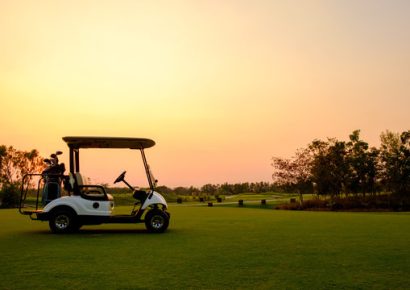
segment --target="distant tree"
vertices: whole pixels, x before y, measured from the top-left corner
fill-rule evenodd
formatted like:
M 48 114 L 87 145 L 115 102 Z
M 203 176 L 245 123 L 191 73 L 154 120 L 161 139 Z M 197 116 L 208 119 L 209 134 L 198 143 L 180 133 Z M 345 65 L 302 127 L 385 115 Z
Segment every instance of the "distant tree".
M 328 139 L 328 142 L 319 140 L 315 140 L 309 145 L 309 149 L 313 155 L 311 168 L 312 180 L 314 183 L 318 194 L 323 195 L 329 194 L 333 196 L 336 195 L 340 195 L 343 191 L 345 187 L 348 169 L 346 161 L 346 143 L 342 141 L 338 141 L 337 139 Z
M 173 192 L 177 195 L 188 195 L 188 189 L 184 187 L 180 186 L 181 187 L 177 187 L 173 189 Z
M 235 193 L 234 190 L 233 186 L 232 185 L 227 183 L 224 183 L 220 185 L 217 192 L 219 194 L 227 195 L 231 195 Z
M 273 157 L 272 160 L 272 164 L 271 164 L 274 168 L 274 172 L 272 175 L 273 182 L 279 186 L 281 186 L 287 188 L 292 188 L 296 181 L 295 180 L 293 168 L 293 164 L 291 159 L 277 157 Z
M 410 131 L 405 131 L 400 134 L 387 131 L 381 134 L 381 140 L 380 159 L 383 167 L 382 172 L 382 180 L 387 190 L 397 194 L 407 195 L 410 194 Z
M 9 184 L 20 183 L 24 175 L 28 173 L 41 172 L 45 167 L 42 156 L 41 158 L 38 152 L 36 149 L 27 152 L 17 150 L 11 146 L 7 147 L 3 145 L 0 148 L 0 185 Z
M 215 195 L 215 194 L 218 190 L 218 185 L 208 184 L 203 185 L 200 189 L 200 191 L 203 193 L 201 194 L 208 195 Z
M 272 164 L 271 164 L 274 168 L 274 172 L 272 176 L 274 183 L 291 191 L 295 190 L 300 196 L 301 201 L 303 201 L 303 194 L 305 193 L 312 192 L 313 189 L 312 184 L 312 176 L 311 172 L 312 168 L 312 157 L 310 149 L 299 149 L 296 154 L 292 159 L 287 159 L 276 157 L 272 158 Z
M 157 186 L 156 189 L 158 192 L 165 194 L 169 194 L 172 193 L 172 189 L 166 186 L 162 185 L 163 186 Z
M 193 196 L 198 196 L 200 194 L 200 190 L 197 188 L 193 186 L 190 186 L 188 189 L 190 195 Z
M 361 192 L 364 196 L 366 192 L 375 193 L 376 187 L 376 182 L 378 171 L 378 160 L 379 150 L 373 147 L 370 149 L 368 143 L 360 139 L 360 130 L 355 130 L 349 137 L 350 141 L 346 144 L 347 148 L 347 154 L 346 158 L 347 166 L 346 192 L 356 193 Z
M 246 192 L 246 188 L 243 183 L 236 183 L 232 185 L 232 190 L 233 194 L 238 194 Z
M 273 191 L 278 191 L 278 188 L 283 188 L 274 183 L 264 182 L 251 182 L 253 183 L 246 184 L 246 191 L 243 192 L 247 192 L 260 193 L 266 192 Z M 273 158 L 272 161 L 273 163 Z
M 21 151 L 17 150 L 11 146 L 7 147 L 1 144 L 0 149 L 0 198 L 3 207 L 9 207 L 16 206 L 19 199 L 19 190 L 21 186 L 23 177 L 25 174 L 30 173 L 41 172 L 45 167 L 42 156 L 41 158 L 37 150 L 25 151 Z M 30 184 L 30 179 L 26 179 L 27 185 Z
M 4 176 L 5 168 L 5 163 L 7 163 L 6 159 L 7 157 L 7 147 L 3 145 L 0 145 L 0 189 L 5 180 Z
M 370 192 L 368 193 L 374 194 L 378 191 L 380 190 L 380 185 L 378 181 L 380 176 L 380 164 L 379 160 L 380 150 L 374 147 L 371 147 L 367 154 L 367 163 L 366 165 L 367 171 L 365 183 L 365 192 Z

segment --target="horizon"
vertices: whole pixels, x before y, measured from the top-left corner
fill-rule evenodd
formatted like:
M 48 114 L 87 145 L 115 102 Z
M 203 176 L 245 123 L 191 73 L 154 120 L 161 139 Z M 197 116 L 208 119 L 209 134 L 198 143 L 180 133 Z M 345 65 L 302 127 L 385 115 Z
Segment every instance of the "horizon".
M 409 129 L 410 85 L 410 40 L 410 1 L 318 1 L 310 2 L 288 1 L 277 3 L 266 1 L 177 1 L 170 3 L 166 1 L 76 1 L 66 2 L 44 1 L 7 1 L 0 2 L 0 31 L 3 41 L 0 51 L 0 77 L 1 115 L 0 145 L 12 146 L 20 150 L 37 149 L 44 158 L 57 150 L 65 152 L 60 160 L 68 165 L 68 148 L 62 140 L 63 136 L 103 136 L 152 138 L 157 146 L 147 150 L 147 158 L 160 185 L 172 187 L 211 184 L 272 181 L 272 156 L 289 157 L 315 139 L 337 138 L 344 141 L 356 129 L 361 129 L 361 139 L 378 148 L 380 134 L 386 130 L 401 132 Z M 81 159 L 85 174 L 97 182 L 110 184 L 124 169 L 131 184 L 141 186 L 144 176 L 140 158 L 125 150 L 93 152 L 84 150 Z

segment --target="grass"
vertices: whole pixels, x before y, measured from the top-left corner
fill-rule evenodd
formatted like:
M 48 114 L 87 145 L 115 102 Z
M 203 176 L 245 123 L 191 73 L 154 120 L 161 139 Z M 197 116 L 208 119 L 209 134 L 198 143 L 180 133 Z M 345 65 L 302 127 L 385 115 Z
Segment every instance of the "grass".
M 189 206 L 207 206 L 208 202 L 212 202 L 214 206 L 238 207 L 238 200 L 243 200 L 245 206 L 252 208 L 263 208 L 272 209 L 272 208 L 285 203 L 289 203 L 290 199 L 294 198 L 298 199 L 299 195 L 295 194 L 286 193 L 268 192 L 263 193 L 246 193 L 231 195 L 219 195 L 223 202 L 217 202 L 216 196 L 209 196 L 209 200 L 205 200 L 202 202 L 199 201 L 199 197 L 182 197 L 182 206 L 188 205 Z M 266 201 L 266 205 L 261 205 L 261 199 Z
M 352 213 L 283 211 L 233 207 L 210 207 L 171 206 L 170 211 L 172 215 L 169 231 L 164 234 L 147 234 L 143 225 L 106 225 L 85 227 L 78 234 L 66 235 L 54 235 L 49 232 L 47 223 L 32 221 L 13 210 L 0 210 L 0 246 L 2 267 L 0 267 L 0 289 L 167 289 L 390 289 L 408 289 L 410 282 L 410 213 Z
M 272 200 L 272 199 L 279 200 L 287 202 L 289 202 L 289 199 L 298 196 L 297 194 L 283 193 L 269 192 L 265 192 L 267 193 L 245 193 L 233 195 L 229 196 L 229 195 L 225 196 L 225 201 L 236 201 L 240 200 L 249 201 L 260 201 L 261 199 Z
M 243 200 L 244 207 L 256 208 L 260 208 L 271 209 L 279 204 L 288 203 L 292 197 L 293 198 L 299 196 L 295 194 L 283 193 L 268 192 L 266 193 L 246 193 L 228 196 L 225 197 L 222 203 L 214 203 L 214 205 L 222 206 L 237 207 L 239 200 Z M 266 204 L 262 205 L 260 200 L 265 200 Z

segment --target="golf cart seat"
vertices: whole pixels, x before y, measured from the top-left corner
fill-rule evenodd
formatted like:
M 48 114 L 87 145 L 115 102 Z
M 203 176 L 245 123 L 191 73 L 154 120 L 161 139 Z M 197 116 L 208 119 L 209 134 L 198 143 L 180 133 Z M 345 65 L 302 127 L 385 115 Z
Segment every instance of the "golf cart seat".
M 93 185 L 89 184 L 89 179 L 77 171 L 75 174 L 70 173 L 70 182 L 71 180 L 74 195 L 80 195 L 83 199 L 102 201 L 112 201 L 113 199 L 112 195 L 106 193 L 105 188 L 100 185 Z

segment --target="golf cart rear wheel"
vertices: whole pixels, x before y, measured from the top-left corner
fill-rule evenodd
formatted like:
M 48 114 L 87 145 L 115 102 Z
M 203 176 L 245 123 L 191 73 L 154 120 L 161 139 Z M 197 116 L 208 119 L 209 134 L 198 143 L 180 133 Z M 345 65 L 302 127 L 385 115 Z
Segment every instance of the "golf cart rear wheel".
M 157 209 L 153 209 L 146 214 L 145 219 L 145 224 L 148 231 L 152 233 L 161 233 L 165 231 L 168 227 L 169 223 L 169 217 L 164 211 Z
M 52 232 L 57 234 L 62 233 L 69 233 L 78 230 L 79 228 L 78 224 L 76 222 L 75 216 L 71 211 L 65 210 L 58 210 L 52 214 L 50 219 L 49 222 L 49 226 Z

